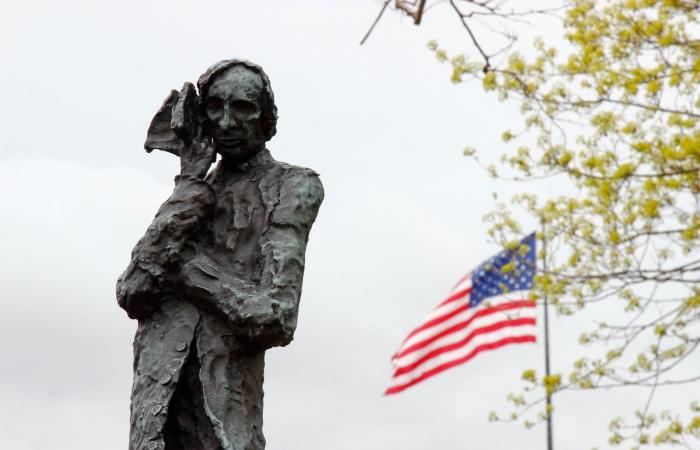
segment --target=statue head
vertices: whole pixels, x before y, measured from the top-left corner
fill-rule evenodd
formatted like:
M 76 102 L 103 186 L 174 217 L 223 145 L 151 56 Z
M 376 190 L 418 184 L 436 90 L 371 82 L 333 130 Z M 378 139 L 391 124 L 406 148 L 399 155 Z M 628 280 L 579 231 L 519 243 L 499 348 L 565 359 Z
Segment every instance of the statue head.
M 276 132 L 277 110 L 268 77 L 260 67 L 245 60 L 232 59 L 218 62 L 209 68 L 198 80 L 198 86 L 200 101 L 200 113 L 204 134 L 212 138 L 216 146 L 217 151 L 223 158 L 238 161 L 246 160 L 261 151 Z

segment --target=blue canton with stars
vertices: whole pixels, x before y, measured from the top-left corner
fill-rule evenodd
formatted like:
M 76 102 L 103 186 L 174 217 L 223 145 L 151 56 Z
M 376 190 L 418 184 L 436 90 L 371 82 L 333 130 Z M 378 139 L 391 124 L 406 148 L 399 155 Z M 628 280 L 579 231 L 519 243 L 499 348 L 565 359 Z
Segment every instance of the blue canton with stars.
M 479 304 L 483 299 L 514 291 L 527 290 L 532 288 L 536 265 L 535 233 L 533 233 L 522 240 L 518 249 L 503 251 L 477 267 L 472 276 L 472 291 L 470 297 L 470 306 L 473 307 Z M 503 269 L 509 262 L 514 264 Z

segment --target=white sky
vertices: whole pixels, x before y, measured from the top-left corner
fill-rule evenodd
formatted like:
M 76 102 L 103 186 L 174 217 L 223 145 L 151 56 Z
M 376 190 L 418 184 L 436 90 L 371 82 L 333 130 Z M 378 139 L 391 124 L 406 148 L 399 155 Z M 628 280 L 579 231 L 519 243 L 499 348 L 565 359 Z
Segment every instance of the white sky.
M 518 388 L 522 369 L 542 367 L 542 346 L 515 346 L 487 354 L 394 397 L 381 396 L 390 376 L 389 357 L 404 337 L 464 273 L 498 250 L 486 240 L 482 216 L 492 205 L 491 191 L 506 191 L 460 153 L 465 144 L 501 154 L 500 132 L 517 118 L 515 104 L 500 104 L 474 84 L 452 86 L 447 67 L 439 64 L 425 46 L 432 37 L 454 50 L 472 50 L 453 18 L 435 8 L 420 28 L 389 13 L 364 48 L 357 45 L 380 7 L 372 0 L 199 0 L 40 1 L 0 0 L 0 255 L 0 449 L 126 449 L 134 324 L 117 306 L 113 289 L 134 245 L 172 189 L 179 162 L 171 155 L 158 152 L 148 155 L 142 149 L 147 125 L 169 90 L 196 79 L 212 62 L 231 57 L 245 57 L 263 66 L 271 79 L 280 112 L 278 134 L 268 145 L 276 159 L 313 168 L 321 173 L 327 195 L 310 239 L 299 326 L 292 346 L 267 352 L 265 430 L 269 450 L 489 449 L 544 448 L 544 427 L 527 431 L 520 425 L 487 424 L 489 410 L 507 410 L 505 395 Z M 616 391 L 596 396 L 564 395 L 556 399 L 555 430 L 558 450 L 605 447 L 608 418 L 636 397 L 631 391 Z M 556 321 L 553 331 L 554 368 L 566 366 L 576 355 L 577 327 Z

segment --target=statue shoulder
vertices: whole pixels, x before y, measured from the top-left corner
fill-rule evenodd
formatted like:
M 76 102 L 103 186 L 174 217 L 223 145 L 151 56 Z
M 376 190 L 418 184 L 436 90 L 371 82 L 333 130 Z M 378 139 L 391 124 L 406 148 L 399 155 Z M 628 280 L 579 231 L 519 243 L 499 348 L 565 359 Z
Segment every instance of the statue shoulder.
M 280 184 L 279 203 L 273 215 L 273 221 L 282 224 L 312 226 L 324 197 L 324 189 L 318 173 L 311 169 L 280 162 L 275 162 L 282 171 L 280 178 Z
M 283 162 L 275 162 L 281 171 L 280 178 L 280 191 L 281 195 L 287 191 L 293 191 L 302 194 L 310 195 L 314 197 L 319 197 L 321 202 L 323 199 L 324 192 L 322 183 L 320 179 L 320 174 L 314 170 L 309 168 L 298 166 Z
M 284 174 L 283 176 L 291 176 L 314 177 L 318 177 L 321 175 L 312 169 L 300 166 L 298 166 L 288 163 L 280 161 L 274 161 L 274 163 L 278 168 L 282 170 Z

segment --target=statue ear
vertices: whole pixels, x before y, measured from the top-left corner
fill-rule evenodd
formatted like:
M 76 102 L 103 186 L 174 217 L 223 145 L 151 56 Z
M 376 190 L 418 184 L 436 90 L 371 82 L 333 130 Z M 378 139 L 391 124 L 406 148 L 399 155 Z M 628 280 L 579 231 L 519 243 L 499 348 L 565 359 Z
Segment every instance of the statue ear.
M 147 152 L 157 149 L 172 153 L 178 156 L 183 143 L 171 126 L 173 113 L 173 109 L 181 98 L 180 94 L 177 90 L 172 90 L 152 119 L 147 132 L 147 137 L 144 146 Z

